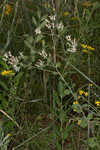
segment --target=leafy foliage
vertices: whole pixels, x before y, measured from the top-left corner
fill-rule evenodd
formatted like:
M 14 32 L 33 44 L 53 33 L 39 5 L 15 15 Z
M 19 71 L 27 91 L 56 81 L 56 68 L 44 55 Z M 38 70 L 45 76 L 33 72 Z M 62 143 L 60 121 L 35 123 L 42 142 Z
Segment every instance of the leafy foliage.
M 99 94 L 100 86 L 100 77 L 99 70 L 100 66 L 99 62 L 100 56 L 99 52 L 100 46 L 100 36 L 99 32 L 100 20 L 100 2 L 97 0 L 86 1 L 76 0 L 36 0 L 38 1 L 26 0 L 6 1 L 1 0 L 0 11 L 0 114 L 1 122 L 3 122 L 2 132 L 3 136 L 0 143 L 1 149 L 32 149 L 34 148 L 40 150 L 45 149 L 52 150 L 56 149 L 60 150 L 71 149 L 80 149 L 84 150 L 89 149 L 99 149 L 100 144 L 99 140 L 100 136 L 99 132 L 100 128 L 99 110 L 100 108 L 100 92 Z M 11 141 L 9 138 L 8 133 L 11 133 Z M 3 139 L 8 140 L 2 144 Z

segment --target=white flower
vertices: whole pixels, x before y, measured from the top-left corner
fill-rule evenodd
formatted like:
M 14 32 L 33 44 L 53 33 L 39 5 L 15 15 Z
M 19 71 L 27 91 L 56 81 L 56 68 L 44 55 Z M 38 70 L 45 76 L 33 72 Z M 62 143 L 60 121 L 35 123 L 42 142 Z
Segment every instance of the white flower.
M 20 64 L 22 64 L 21 59 L 23 59 L 23 56 L 21 52 L 20 54 L 17 58 L 17 55 L 16 57 L 12 55 L 10 51 L 8 51 L 8 52 L 4 54 L 3 60 L 8 64 L 12 66 L 13 69 L 17 72 L 19 72 L 22 65 Z
M 53 23 L 51 24 L 53 29 L 55 28 L 55 24 Z
M 76 52 L 76 47 L 74 46 L 72 47 L 67 49 L 67 51 L 72 52 L 72 53 Z
M 4 55 L 5 58 L 8 58 L 8 54 L 6 52 Z
M 40 27 L 39 27 L 35 29 L 35 33 L 37 34 L 41 34 L 41 32 Z
M 20 70 L 20 65 L 19 67 L 15 65 L 13 65 L 14 70 L 17 72 L 21 71 Z
M 20 54 L 19 57 L 20 58 L 24 58 L 24 56 L 22 52 L 18 53 Z
M 10 57 L 12 56 L 11 51 L 8 51 L 9 58 Z
M 47 23 L 44 25 L 49 29 L 51 29 L 51 25 Z
M 77 49 L 77 44 L 76 39 L 74 39 L 72 40 L 70 35 L 67 35 L 66 38 L 68 41 L 67 46 L 68 44 L 68 49 L 66 50 L 73 53 L 77 51 L 76 47 Z
M 44 59 L 47 58 L 47 54 L 43 48 L 42 52 L 39 52 L 39 56 L 40 54 Z
M 47 19 L 45 19 L 46 24 L 44 25 L 49 29 L 51 29 L 51 24 L 49 20 Z
M 8 58 L 3 57 L 5 58 L 2 58 L 6 63 L 7 59 Z
M 56 15 L 52 15 L 54 16 L 49 16 L 50 20 L 55 21 L 56 19 Z
M 58 24 L 57 25 L 57 29 L 59 30 L 63 30 L 64 26 L 62 22 Z
M 69 41 L 71 41 L 71 36 L 70 35 L 66 35 L 66 39 Z
M 47 19 L 45 19 L 46 23 L 50 24 L 49 23 L 51 22 Z

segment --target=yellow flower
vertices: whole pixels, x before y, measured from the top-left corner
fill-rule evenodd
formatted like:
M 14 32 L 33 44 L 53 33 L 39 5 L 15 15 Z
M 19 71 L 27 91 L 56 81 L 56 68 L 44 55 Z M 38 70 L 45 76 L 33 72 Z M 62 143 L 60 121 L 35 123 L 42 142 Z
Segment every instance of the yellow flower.
M 12 135 L 8 133 L 7 136 L 8 137 L 10 137 Z
M 82 97 L 78 96 L 78 100 L 79 99 Z
M 81 43 L 81 47 L 85 49 L 84 52 L 88 52 L 87 49 L 93 51 L 96 49 L 88 45 L 82 44 Z
M 78 104 L 78 102 L 76 101 L 74 101 L 73 104 L 74 105 Z M 76 112 L 78 111 L 74 108 L 73 111 Z
M 83 44 L 81 44 L 81 47 L 85 49 L 86 47 L 87 49 L 87 45 Z
M 79 90 L 79 94 L 81 95 L 85 93 L 84 92 L 83 90 Z
M 88 1 L 86 1 L 82 4 L 84 7 L 88 7 L 92 5 L 92 3 Z
M 68 16 L 69 14 L 69 12 L 67 11 L 63 13 L 63 16 Z
M 94 85 L 90 83 L 89 82 L 89 86 L 92 87 Z
M 77 124 L 80 125 L 81 121 L 82 120 L 78 120 Z
M 98 106 L 100 106 L 100 101 L 95 101 L 95 104 Z
M 84 92 L 84 94 L 87 98 L 88 95 L 88 92 Z
M 77 112 L 77 110 L 75 109 L 72 110 L 75 112 Z
M 98 104 L 95 105 L 100 106 L 99 102 Z
M 95 49 L 93 47 L 89 46 L 87 46 L 87 50 L 88 48 L 89 50 L 94 51 Z
M 96 104 L 100 103 L 99 101 L 96 101 L 95 104 Z
M 73 17 L 70 19 L 74 20 L 77 20 L 77 17 Z
M 73 104 L 78 104 L 78 102 L 76 101 L 74 101 Z
M 15 75 L 15 73 L 11 70 L 5 70 L 1 72 L 2 77 L 3 76 L 8 75 Z
M 11 6 L 8 4 L 6 4 L 5 7 L 5 14 L 8 15 L 10 14 L 11 10 Z

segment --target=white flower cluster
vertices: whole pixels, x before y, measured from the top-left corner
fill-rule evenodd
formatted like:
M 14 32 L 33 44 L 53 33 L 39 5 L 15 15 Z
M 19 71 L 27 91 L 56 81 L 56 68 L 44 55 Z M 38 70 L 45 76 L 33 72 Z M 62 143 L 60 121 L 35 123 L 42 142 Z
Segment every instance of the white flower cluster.
M 45 19 L 46 23 L 46 25 L 45 25 L 48 29 L 52 29 L 56 28 L 58 30 L 63 30 L 64 26 L 62 22 L 56 24 L 55 22 L 56 18 L 56 15 L 52 15 L 54 16 L 49 16 L 49 20 L 47 19 Z
M 70 35 L 67 35 L 66 38 L 67 42 L 68 40 L 67 46 L 68 44 L 68 49 L 66 50 L 73 53 L 77 51 L 77 44 L 76 39 L 74 39 L 72 40 Z
M 39 34 L 41 34 L 41 30 L 40 27 L 36 28 L 35 31 L 36 35 Z
M 43 58 L 39 59 L 38 60 L 35 65 L 35 66 L 39 68 L 40 67 L 44 67 L 50 65 L 52 62 L 52 57 L 50 53 L 48 55 L 44 49 L 43 48 L 42 52 L 37 53 Z
M 43 67 L 45 64 L 44 60 L 39 59 L 37 63 L 34 65 L 37 67 Z M 48 55 L 47 54 L 43 48 L 42 52 L 37 53 L 44 58 L 42 59 L 46 59 Z
M 49 29 L 54 29 L 55 27 L 55 23 L 54 22 L 56 19 L 56 15 L 51 15 L 53 16 L 49 16 L 49 19 L 50 20 L 46 19 L 45 18 L 46 24 L 45 26 Z
M 52 15 L 54 16 L 49 16 L 50 22 L 47 18 L 46 20 L 45 18 L 46 24 L 45 26 L 49 29 L 53 28 L 54 30 L 55 25 L 54 24 L 55 18 L 56 20 L 56 15 Z M 35 30 L 36 35 L 39 34 L 41 34 L 41 28 L 39 27 L 38 26 Z
M 12 55 L 10 51 L 9 51 L 5 53 L 3 57 L 3 59 L 7 64 L 12 66 L 13 69 L 17 72 L 19 72 L 21 67 L 22 66 L 24 65 L 20 62 L 24 57 L 22 53 L 19 53 L 21 54 L 17 57 L 16 55 L 16 57 Z
M 57 29 L 59 30 L 63 30 L 64 26 L 62 22 L 60 22 L 60 23 L 56 25 Z
M 47 58 L 47 54 L 43 48 L 42 52 L 37 53 L 45 59 Z
M 48 19 L 45 19 L 46 23 L 45 26 L 49 29 L 53 28 L 52 27 L 52 25 Z M 53 26 L 54 28 L 54 23 Z
M 54 16 L 49 16 L 49 17 L 51 21 L 55 21 L 56 19 L 56 15 L 52 15 Z

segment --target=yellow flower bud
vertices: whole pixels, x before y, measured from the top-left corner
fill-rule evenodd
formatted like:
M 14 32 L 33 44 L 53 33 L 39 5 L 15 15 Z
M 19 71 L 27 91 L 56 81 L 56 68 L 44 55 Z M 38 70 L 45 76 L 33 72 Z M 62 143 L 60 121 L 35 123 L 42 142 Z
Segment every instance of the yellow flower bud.
M 81 95 L 85 93 L 84 92 L 83 90 L 79 90 L 79 94 Z
M 67 11 L 63 13 L 63 16 L 68 16 L 69 14 L 69 12 Z
M 84 94 L 87 98 L 88 95 L 88 92 L 84 92 Z
M 73 104 L 78 104 L 78 102 L 76 101 L 74 101 Z
M 79 99 L 82 97 L 78 96 L 78 100 Z
M 80 125 L 81 121 L 82 120 L 78 120 L 77 124 Z

